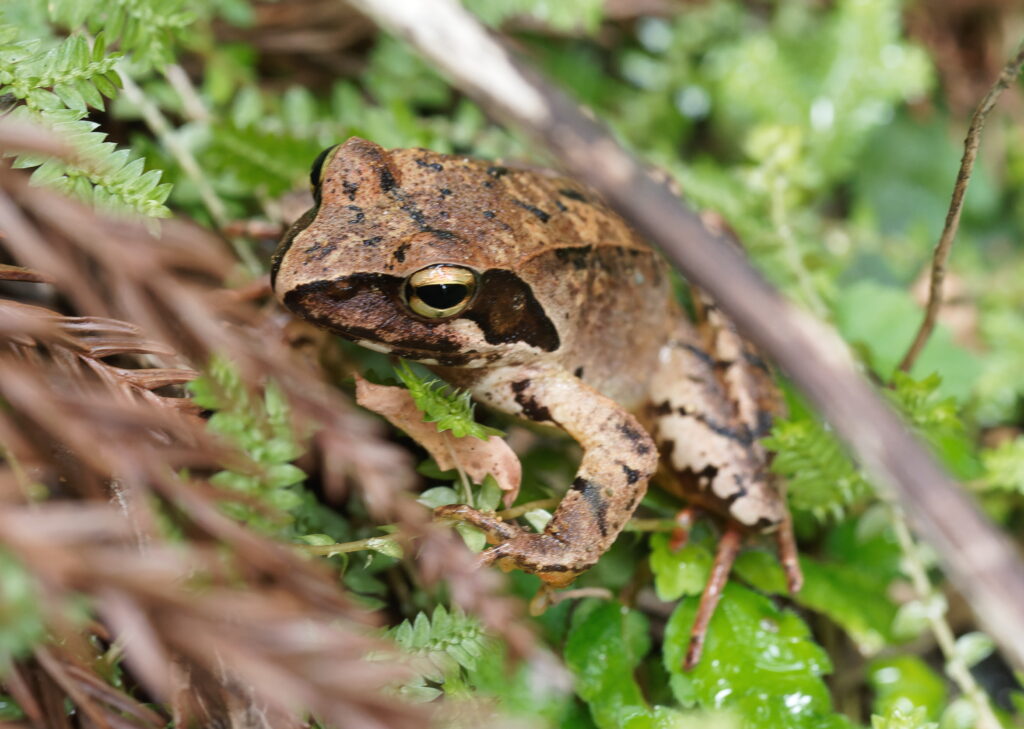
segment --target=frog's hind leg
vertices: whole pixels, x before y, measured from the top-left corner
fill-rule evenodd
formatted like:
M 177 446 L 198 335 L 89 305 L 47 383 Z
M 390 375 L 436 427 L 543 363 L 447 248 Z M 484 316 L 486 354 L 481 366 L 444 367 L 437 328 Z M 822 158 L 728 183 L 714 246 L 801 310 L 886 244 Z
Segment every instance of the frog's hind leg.
M 706 586 L 702 594 L 690 636 L 690 640 L 684 662 L 684 670 L 692 670 L 700 660 L 709 623 L 716 609 L 743 541 L 743 531 L 737 524 L 730 524 L 721 536 Z
M 797 547 L 793 531 L 792 518 L 787 509 L 784 519 L 775 534 L 775 538 L 779 560 L 785 574 L 789 593 L 793 595 L 800 591 L 803 585 L 803 575 L 799 564 Z

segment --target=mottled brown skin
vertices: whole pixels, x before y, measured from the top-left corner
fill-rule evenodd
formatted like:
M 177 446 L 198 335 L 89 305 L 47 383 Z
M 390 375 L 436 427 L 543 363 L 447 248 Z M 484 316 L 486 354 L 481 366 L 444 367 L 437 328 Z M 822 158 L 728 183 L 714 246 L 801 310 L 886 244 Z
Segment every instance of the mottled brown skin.
M 770 375 L 745 344 L 720 323 L 694 328 L 674 301 L 667 269 L 661 258 L 590 190 L 567 178 L 417 149 L 388 150 L 354 137 L 330 153 L 323 164 L 317 206 L 294 225 L 275 256 L 273 275 L 276 295 L 295 313 L 368 347 L 423 362 L 452 384 L 469 389 L 475 398 L 508 413 L 561 428 L 580 443 L 584 453 L 576 477 L 544 533 L 531 533 L 465 506 L 443 507 L 440 516 L 464 519 L 484 528 L 494 546 L 486 554 L 486 560 L 536 573 L 550 586 L 564 586 L 597 561 L 629 519 L 657 468 L 660 445 L 668 481 L 702 507 L 750 530 L 770 531 L 785 521 L 785 506 L 766 474 L 764 451 L 757 442 L 770 420 Z M 414 313 L 403 297 L 408 276 L 436 263 L 475 270 L 478 289 L 469 306 L 451 317 L 433 318 Z

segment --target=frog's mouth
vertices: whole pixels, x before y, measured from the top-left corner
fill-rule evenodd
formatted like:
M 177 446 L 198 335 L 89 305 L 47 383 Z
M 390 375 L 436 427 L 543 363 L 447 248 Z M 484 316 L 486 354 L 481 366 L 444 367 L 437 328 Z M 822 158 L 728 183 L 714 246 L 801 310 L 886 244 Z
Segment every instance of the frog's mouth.
M 339 335 L 375 350 L 414 360 L 449 365 L 464 364 L 472 356 L 463 352 L 461 343 L 446 325 L 446 321 L 424 321 L 410 315 L 401 299 L 404 278 L 381 273 L 355 273 L 332 280 L 312 282 L 300 285 L 284 294 L 283 301 L 291 311 Z

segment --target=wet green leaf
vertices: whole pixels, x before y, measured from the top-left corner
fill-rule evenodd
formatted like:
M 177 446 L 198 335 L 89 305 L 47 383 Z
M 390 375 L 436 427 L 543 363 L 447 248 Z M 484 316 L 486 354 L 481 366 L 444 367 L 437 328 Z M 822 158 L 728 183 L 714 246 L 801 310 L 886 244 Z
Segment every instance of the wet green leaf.
M 664 658 L 666 669 L 670 672 L 672 689 L 680 703 L 710 709 L 729 708 L 740 717 L 742 727 L 753 729 L 836 729 L 850 725 L 845 718 L 833 713 L 829 693 L 821 677 L 832 669 L 825 651 L 812 641 L 808 628 L 796 614 L 778 608 L 767 598 L 731 582 L 726 587 L 707 634 L 703 657 L 693 671 L 685 672 L 682 666 L 698 601 L 693 597 L 683 598 L 666 627 Z

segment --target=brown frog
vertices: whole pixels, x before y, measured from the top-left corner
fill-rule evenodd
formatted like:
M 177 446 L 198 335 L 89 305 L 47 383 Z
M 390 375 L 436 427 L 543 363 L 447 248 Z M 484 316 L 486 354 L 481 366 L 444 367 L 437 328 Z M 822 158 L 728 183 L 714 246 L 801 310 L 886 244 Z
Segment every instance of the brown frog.
M 312 174 L 316 205 L 289 230 L 275 256 L 272 275 L 276 294 L 291 311 L 368 348 L 421 362 L 454 385 L 469 389 L 475 399 L 508 413 L 562 429 L 580 444 L 584 452 L 575 478 L 543 533 L 534 533 L 463 505 L 440 508 L 438 516 L 465 520 L 483 529 L 494 546 L 482 554 L 484 561 L 537 574 L 548 585 L 561 588 L 597 561 L 622 530 L 661 465 L 660 480 L 727 525 L 693 633 L 687 663 L 693 666 L 700 654 L 703 635 L 745 532 L 776 532 L 792 590 L 800 584 L 785 505 L 766 470 L 766 455 L 758 440 L 768 430 L 778 398 L 766 366 L 703 295 L 694 296 L 700 325 L 694 325 L 676 302 L 665 262 L 590 190 L 567 178 L 418 149 L 385 150 L 370 141 L 353 138 L 323 153 Z

